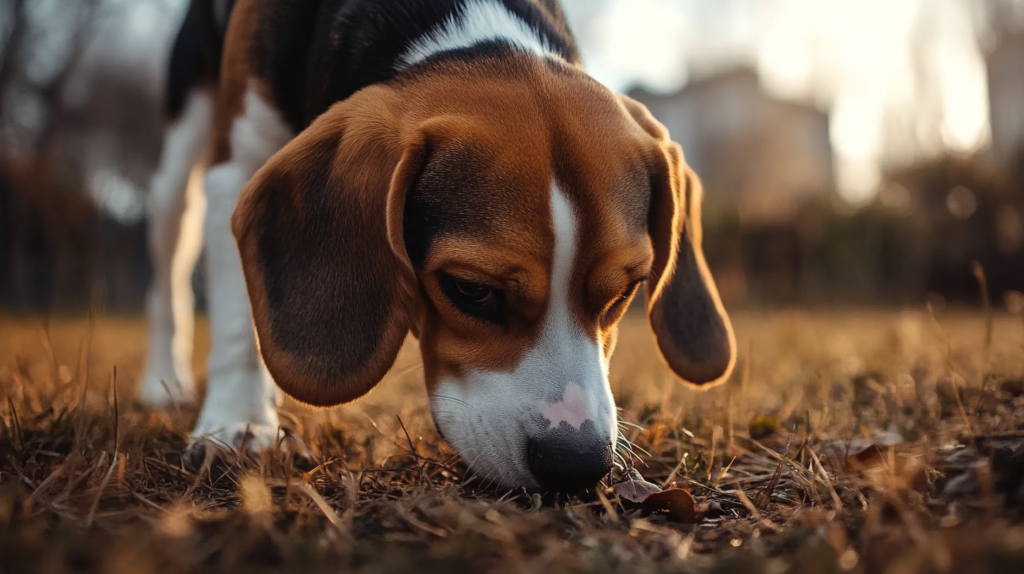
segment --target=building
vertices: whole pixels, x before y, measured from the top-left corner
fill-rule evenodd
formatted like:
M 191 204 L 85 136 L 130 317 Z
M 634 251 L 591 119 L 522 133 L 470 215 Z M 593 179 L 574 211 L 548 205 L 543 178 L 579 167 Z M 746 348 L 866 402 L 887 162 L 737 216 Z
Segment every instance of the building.
M 670 131 L 672 138 L 682 146 L 686 159 L 704 181 L 707 206 L 738 205 L 744 221 L 786 221 L 794 216 L 802 199 L 829 193 L 834 187 L 834 169 L 827 114 L 810 106 L 775 99 L 763 92 L 756 72 L 748 69 L 738 69 L 692 81 L 676 94 L 658 95 L 637 89 L 628 95 L 645 104 Z
M 1024 154 L 1024 31 L 1005 30 L 998 34 L 994 45 L 986 59 L 990 107 L 990 118 L 992 137 L 992 155 L 998 165 L 1004 169 L 1012 169 L 1013 164 Z

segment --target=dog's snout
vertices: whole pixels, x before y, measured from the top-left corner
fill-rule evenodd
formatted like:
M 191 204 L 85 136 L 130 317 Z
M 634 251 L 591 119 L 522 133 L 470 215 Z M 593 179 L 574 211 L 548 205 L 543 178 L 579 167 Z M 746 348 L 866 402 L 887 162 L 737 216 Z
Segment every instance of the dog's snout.
M 539 484 L 547 490 L 563 492 L 573 492 L 592 487 L 603 477 L 610 472 L 612 465 L 612 451 L 610 443 L 607 439 L 601 440 L 590 424 L 579 430 L 571 429 L 567 431 L 563 428 L 538 437 L 529 439 L 527 443 L 527 460 L 529 468 Z

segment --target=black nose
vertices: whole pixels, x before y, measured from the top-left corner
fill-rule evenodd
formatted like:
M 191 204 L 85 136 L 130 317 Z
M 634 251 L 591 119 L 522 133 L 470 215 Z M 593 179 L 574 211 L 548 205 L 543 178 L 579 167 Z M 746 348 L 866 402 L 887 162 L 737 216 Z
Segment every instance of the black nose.
M 595 432 L 585 433 L 573 430 L 568 433 L 556 431 L 540 438 L 527 440 L 527 460 L 531 472 L 544 489 L 562 492 L 574 492 L 595 486 L 602 478 L 610 472 L 612 465 L 612 451 L 608 441 L 600 441 Z

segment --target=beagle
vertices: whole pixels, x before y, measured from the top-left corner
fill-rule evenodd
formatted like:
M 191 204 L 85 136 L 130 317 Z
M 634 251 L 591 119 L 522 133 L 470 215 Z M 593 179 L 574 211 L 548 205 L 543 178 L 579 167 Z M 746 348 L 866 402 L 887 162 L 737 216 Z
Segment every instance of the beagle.
M 153 407 L 192 400 L 190 273 L 198 252 L 203 196 L 186 193 L 189 171 L 203 163 L 211 341 L 208 394 L 191 437 L 262 448 L 278 439 L 278 387 L 300 402 L 321 407 L 350 402 L 370 392 L 388 372 L 408 332 L 418 338 L 431 410 L 438 430 L 476 472 L 502 486 L 568 490 L 591 487 L 610 471 L 617 438 L 617 415 L 607 376 L 619 321 L 639 289 L 646 289 L 648 317 L 663 359 L 680 380 L 696 385 L 713 385 L 728 376 L 734 363 L 734 336 L 701 252 L 701 185 L 664 129 L 641 104 L 608 90 L 586 74 L 557 0 L 193 0 L 171 59 L 169 123 L 161 167 L 153 182 L 152 247 L 157 273 L 149 301 L 151 348 L 140 397 Z

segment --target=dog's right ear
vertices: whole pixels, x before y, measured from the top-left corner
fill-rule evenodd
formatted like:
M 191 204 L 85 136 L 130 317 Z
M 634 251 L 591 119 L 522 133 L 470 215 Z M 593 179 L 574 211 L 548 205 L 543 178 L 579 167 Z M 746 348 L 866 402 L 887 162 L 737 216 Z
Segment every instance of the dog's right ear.
M 416 297 L 416 278 L 403 244 L 402 223 L 406 193 L 424 160 L 425 146 L 421 132 L 403 128 L 396 114 L 399 99 L 382 87 L 356 95 L 328 110 L 266 163 L 244 188 L 232 217 L 232 227 L 239 249 L 261 352 L 267 367 L 277 384 L 293 398 L 312 405 L 329 406 L 355 400 L 373 389 L 391 367 L 410 328 Z
M 698 177 L 685 163 L 680 146 L 670 140 L 667 131 L 641 103 L 623 96 L 622 104 L 639 126 L 653 138 L 658 149 L 651 166 L 651 196 L 649 231 L 655 253 L 654 266 L 648 288 L 648 317 L 661 354 L 666 363 L 681 380 L 692 385 L 713 385 L 724 381 L 732 371 L 735 361 L 735 336 L 703 254 L 701 216 L 702 188 Z

